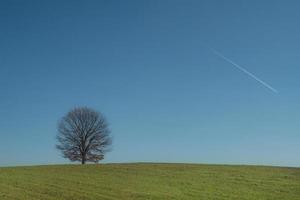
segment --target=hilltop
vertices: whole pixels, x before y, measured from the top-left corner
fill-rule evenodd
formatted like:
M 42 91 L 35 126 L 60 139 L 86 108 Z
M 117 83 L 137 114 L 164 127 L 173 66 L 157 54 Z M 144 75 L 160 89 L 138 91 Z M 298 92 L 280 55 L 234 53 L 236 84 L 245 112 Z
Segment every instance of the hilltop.
M 5 200 L 41 200 L 104 200 L 123 199 L 121 200 L 153 199 L 157 200 L 176 199 L 180 200 L 185 199 L 190 199 L 221 200 L 226 199 L 231 200 L 235 199 L 242 200 L 295 200 L 300 198 L 300 168 L 265 167 L 255 166 L 235 166 L 188 164 L 168 164 L 140 163 L 138 164 L 109 164 L 87 165 L 83 166 L 79 165 L 64 165 L 44 166 L 22 167 L 12 167 L 0 168 L 0 199 Z

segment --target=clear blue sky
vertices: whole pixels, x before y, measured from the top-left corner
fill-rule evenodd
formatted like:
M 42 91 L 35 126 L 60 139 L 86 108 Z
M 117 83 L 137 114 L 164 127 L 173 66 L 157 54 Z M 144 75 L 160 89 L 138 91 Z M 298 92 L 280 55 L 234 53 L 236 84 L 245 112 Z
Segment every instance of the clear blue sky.
M 92 107 L 104 113 L 110 122 L 114 140 L 113 151 L 106 156 L 105 162 L 137 162 L 141 161 L 284 165 L 293 166 L 300 166 L 300 30 L 300 5 L 299 1 L 141 1 L 7 1 L 0 1 L 0 87 L 0 165 L 11 165 L 67 163 L 55 148 L 56 125 L 59 119 L 72 107 L 82 105 Z M 276 94 L 211 51 L 210 47 L 215 49 L 279 91 Z

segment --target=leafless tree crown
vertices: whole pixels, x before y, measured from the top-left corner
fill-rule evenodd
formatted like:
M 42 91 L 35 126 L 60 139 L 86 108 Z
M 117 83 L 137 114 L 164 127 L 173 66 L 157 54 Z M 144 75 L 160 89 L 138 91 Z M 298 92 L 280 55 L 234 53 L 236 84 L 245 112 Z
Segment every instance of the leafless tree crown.
M 102 114 L 92 109 L 84 107 L 75 108 L 68 112 L 60 121 L 58 125 L 58 132 L 57 136 L 58 144 L 56 145 L 57 149 L 61 150 L 64 157 L 69 159 L 71 161 L 81 161 L 82 165 L 88 162 L 98 162 L 104 158 L 104 154 L 108 151 L 111 144 L 110 132 L 108 128 L 108 124 Z

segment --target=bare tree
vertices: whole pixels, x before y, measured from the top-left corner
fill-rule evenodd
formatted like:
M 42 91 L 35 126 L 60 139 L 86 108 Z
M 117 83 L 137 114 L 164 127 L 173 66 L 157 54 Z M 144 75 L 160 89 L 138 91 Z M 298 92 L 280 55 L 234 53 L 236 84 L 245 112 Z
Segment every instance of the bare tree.
M 56 145 L 57 149 L 61 150 L 64 157 L 69 159 L 71 161 L 81 161 L 82 165 L 88 162 L 98 162 L 104 158 L 104 154 L 108 151 L 111 144 L 110 132 L 108 128 L 108 124 L 102 114 L 92 109 L 85 107 L 78 107 L 80 108 L 75 108 L 68 112 L 60 121 L 58 125 L 58 132 L 57 136 L 58 144 Z

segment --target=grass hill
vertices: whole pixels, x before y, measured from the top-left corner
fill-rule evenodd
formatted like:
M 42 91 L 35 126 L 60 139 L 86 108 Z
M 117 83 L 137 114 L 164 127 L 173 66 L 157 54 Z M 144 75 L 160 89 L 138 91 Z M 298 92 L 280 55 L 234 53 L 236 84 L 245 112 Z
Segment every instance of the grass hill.
M 180 200 L 202 200 L 300 200 L 300 168 L 283 168 L 275 167 L 241 166 L 203 165 L 191 164 L 101 164 L 97 165 L 66 165 L 48 166 L 22 167 L 0 168 L 0 200 L 114 200 L 146 200 L 144 199 L 163 200 L 173 199 Z

